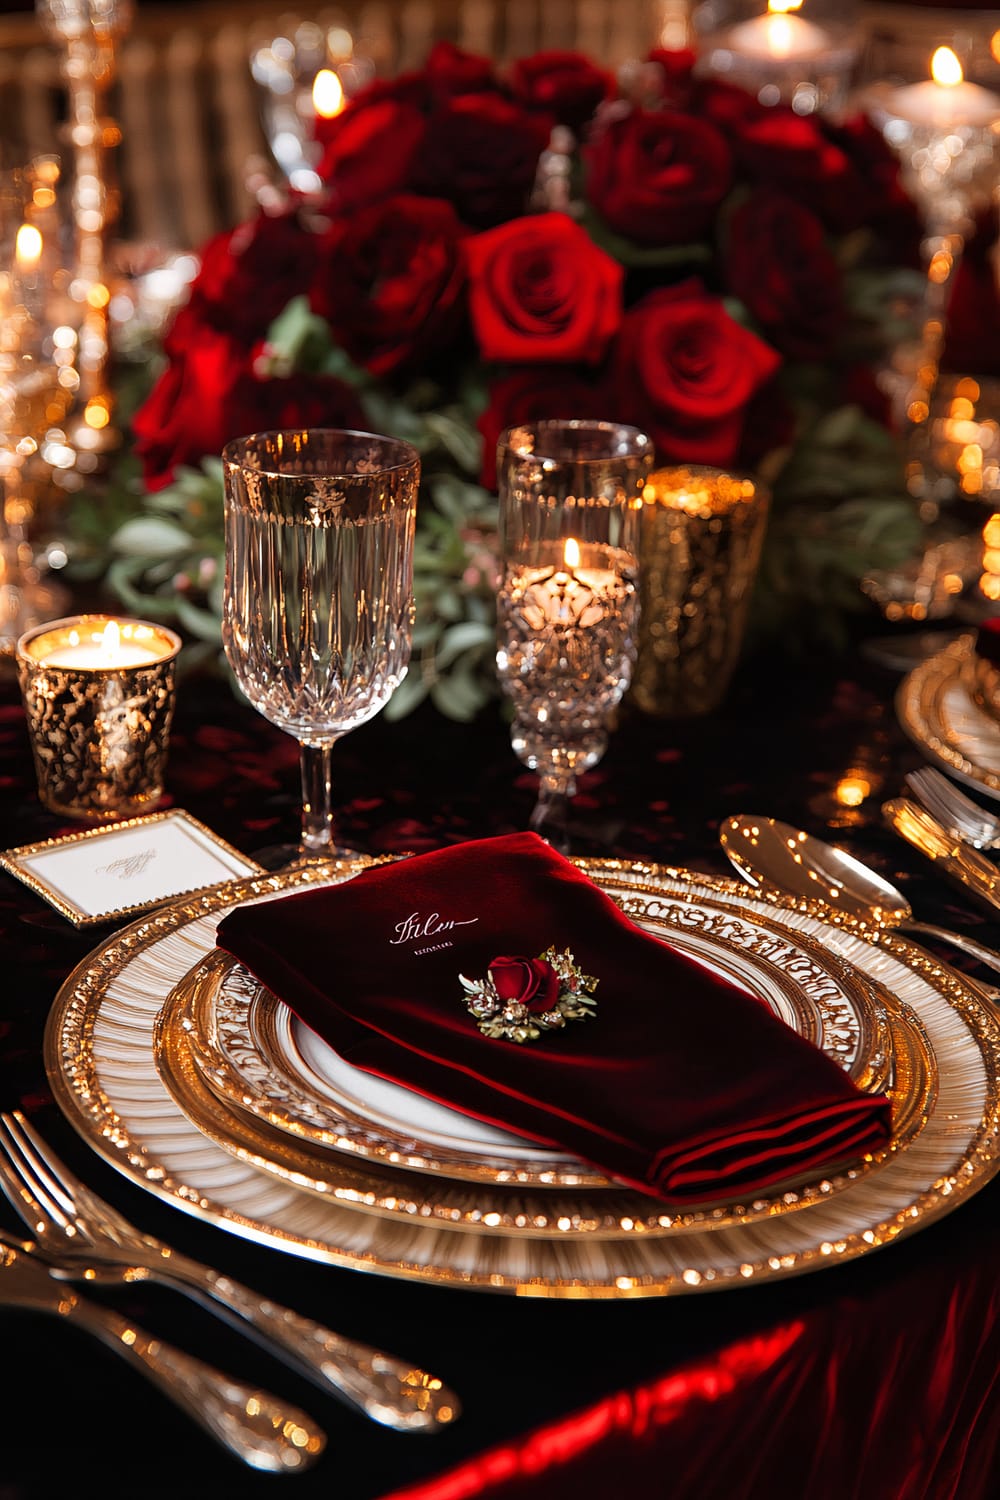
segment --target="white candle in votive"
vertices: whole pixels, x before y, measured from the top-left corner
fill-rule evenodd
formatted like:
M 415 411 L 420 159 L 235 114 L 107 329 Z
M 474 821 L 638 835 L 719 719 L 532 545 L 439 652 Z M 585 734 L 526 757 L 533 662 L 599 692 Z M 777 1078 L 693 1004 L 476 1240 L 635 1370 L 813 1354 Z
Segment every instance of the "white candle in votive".
M 732 27 L 726 40 L 730 49 L 743 55 L 762 60 L 783 61 L 819 56 L 828 47 L 830 38 L 825 30 L 802 17 L 788 13 L 797 9 L 802 0 L 770 0 L 767 12 Z
M 922 82 L 892 90 L 886 97 L 886 108 L 895 116 L 911 123 L 939 129 L 962 126 L 985 127 L 1000 121 L 1000 96 L 981 86 L 965 81 L 960 62 L 954 52 L 945 46 L 935 52 L 931 62 L 931 77 Z
M 88 670 L 112 670 L 153 664 L 174 653 L 173 648 L 165 636 L 161 641 L 154 632 L 139 622 L 109 619 L 100 626 L 71 626 L 53 635 L 51 648 L 42 640 L 37 660 L 44 666 Z

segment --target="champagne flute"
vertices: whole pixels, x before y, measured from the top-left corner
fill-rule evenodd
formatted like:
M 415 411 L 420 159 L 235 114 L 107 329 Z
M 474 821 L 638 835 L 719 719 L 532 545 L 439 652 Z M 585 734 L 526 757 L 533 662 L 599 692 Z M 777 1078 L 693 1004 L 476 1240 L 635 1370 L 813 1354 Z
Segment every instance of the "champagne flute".
M 629 684 L 635 658 L 638 615 L 638 539 L 642 489 L 654 458 L 651 440 L 635 428 L 603 421 L 552 420 L 514 427 L 502 434 L 498 446 L 500 533 L 503 573 L 498 599 L 498 676 L 513 706 L 512 747 L 521 761 L 539 775 L 539 792 L 529 825 L 562 853 L 568 852 L 567 816 L 579 774 L 597 764 L 605 752 L 612 716 Z
M 355 857 L 356 852 L 335 841 L 331 800 L 331 749 L 336 740 L 378 714 L 406 674 L 410 653 L 413 612 L 412 558 L 420 462 L 418 452 L 406 442 L 375 434 L 318 428 L 266 432 L 238 438 L 224 448 L 226 565 L 222 629 L 225 652 L 241 689 L 259 713 L 299 742 L 302 780 L 302 826 L 300 846 L 271 852 L 270 864 Z

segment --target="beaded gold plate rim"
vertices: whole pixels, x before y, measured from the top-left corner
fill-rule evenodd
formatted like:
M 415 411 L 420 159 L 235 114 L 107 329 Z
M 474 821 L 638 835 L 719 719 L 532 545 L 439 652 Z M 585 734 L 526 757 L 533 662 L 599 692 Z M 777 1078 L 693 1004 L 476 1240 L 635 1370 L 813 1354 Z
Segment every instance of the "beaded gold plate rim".
M 547 1298 L 608 1299 L 672 1295 L 731 1288 L 810 1272 L 890 1245 L 953 1210 L 990 1180 L 1000 1167 L 1000 1025 L 975 990 L 917 946 L 894 934 L 867 931 L 845 918 L 824 921 L 806 902 L 757 897 L 736 882 L 665 866 L 625 861 L 579 862 L 639 886 L 675 878 L 812 935 L 912 1007 L 925 1027 L 938 1063 L 939 1096 L 928 1124 L 910 1152 L 828 1201 L 767 1222 L 661 1237 L 606 1241 L 516 1240 L 483 1232 L 471 1235 L 349 1212 L 256 1171 L 209 1142 L 185 1120 L 156 1075 L 150 1038 L 158 1004 L 143 991 L 143 963 L 152 944 L 171 943 L 176 963 L 185 960 L 184 926 L 230 903 L 280 890 L 273 876 L 259 877 L 164 908 L 106 941 L 73 971 L 55 999 L 46 1028 L 45 1061 L 54 1096 L 84 1140 L 134 1183 L 189 1214 L 254 1242 L 331 1265 L 441 1286 Z M 309 878 L 329 878 L 330 868 L 318 867 Z
M 896 715 L 907 736 L 941 767 L 970 786 L 995 797 L 1000 797 L 1000 724 L 975 702 L 970 682 L 975 643 L 973 634 L 963 634 L 914 668 L 900 683 L 896 696 Z M 990 765 L 982 764 L 984 744 L 988 746 Z
M 872 1007 L 876 1034 L 896 1073 L 890 1091 L 894 1113 L 891 1146 L 812 1174 L 790 1178 L 773 1190 L 741 1200 L 718 1201 L 679 1210 L 625 1189 L 603 1177 L 596 1178 L 600 1192 L 589 1191 L 582 1163 L 574 1169 L 580 1178 L 551 1182 L 534 1177 L 529 1187 L 499 1185 L 495 1177 L 475 1185 L 403 1171 L 407 1161 L 373 1166 L 369 1160 L 329 1150 L 268 1123 L 266 1112 L 245 1112 L 231 1094 L 216 1095 L 198 1045 L 210 1020 L 216 980 L 236 963 L 215 949 L 173 988 L 156 1020 L 152 1041 L 158 1073 L 178 1106 L 199 1131 L 241 1161 L 345 1206 L 388 1217 L 410 1217 L 460 1230 L 539 1237 L 659 1235 L 760 1220 L 795 1211 L 831 1197 L 909 1146 L 926 1122 L 936 1089 L 936 1071 L 931 1050 L 913 1013 L 880 993 Z M 756 916 L 754 924 L 774 945 L 780 942 L 777 925 Z M 790 1007 L 797 1003 L 795 984 L 780 970 L 768 977 L 782 981 Z M 721 910 L 730 923 L 746 924 L 747 913 L 727 906 Z M 666 920 L 647 918 L 647 925 L 671 936 L 677 929 Z M 800 964 L 811 945 L 800 936 L 793 943 Z M 873 1092 L 889 1084 L 878 1072 L 868 1083 Z M 704 916 L 712 904 L 701 899 L 696 908 Z M 884 1006 L 892 1016 L 880 1028 Z
M 529 1188 L 604 1188 L 618 1186 L 582 1163 L 553 1153 L 505 1153 L 478 1146 L 474 1155 L 429 1141 L 405 1126 L 394 1129 L 370 1115 L 317 1097 L 307 1067 L 299 1072 L 278 1043 L 279 1022 L 285 1008 L 232 957 L 214 948 L 186 973 L 166 999 L 158 1030 L 161 1050 L 170 1049 L 174 1086 L 183 1093 L 186 1072 L 178 1055 L 186 1052 L 204 1084 L 234 1115 L 236 1144 L 258 1154 L 268 1155 L 263 1142 L 251 1140 L 241 1118 L 248 1115 L 264 1126 L 284 1131 L 299 1148 L 317 1146 L 387 1166 L 482 1183 Z M 718 964 L 735 982 L 747 984 L 767 1004 L 780 995 L 785 1020 L 813 1043 L 847 1054 L 849 1076 L 865 1091 L 880 1092 L 890 1087 L 893 1041 L 884 1003 L 846 967 L 806 938 L 776 940 L 769 919 L 745 913 L 739 918 L 702 900 L 697 905 L 698 920 L 685 924 L 676 918 L 678 906 L 689 899 L 689 891 L 673 895 L 667 909 L 675 917 L 652 916 L 647 924 L 654 933 L 687 949 Z M 199 1124 L 217 1134 L 225 1133 L 224 1120 L 203 1100 L 196 1102 Z M 319 1158 L 299 1160 L 298 1169 L 329 1184 L 332 1169 Z M 716 923 L 725 923 L 729 931 L 715 931 Z M 236 985 L 236 995 L 226 993 L 231 981 Z M 643 926 L 642 911 L 632 913 Z

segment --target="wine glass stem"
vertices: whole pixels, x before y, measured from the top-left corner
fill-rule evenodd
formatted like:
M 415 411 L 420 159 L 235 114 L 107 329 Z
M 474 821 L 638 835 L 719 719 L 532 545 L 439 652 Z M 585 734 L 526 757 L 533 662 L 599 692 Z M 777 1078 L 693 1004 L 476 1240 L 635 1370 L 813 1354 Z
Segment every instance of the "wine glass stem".
M 302 743 L 300 747 L 300 757 L 302 792 L 302 844 L 305 853 L 321 855 L 331 854 L 334 848 L 331 791 L 331 743 L 315 745 Z
M 536 803 L 529 821 L 529 827 L 560 853 L 569 853 L 568 817 L 570 801 L 576 790 L 575 782 L 572 777 L 541 775 Z

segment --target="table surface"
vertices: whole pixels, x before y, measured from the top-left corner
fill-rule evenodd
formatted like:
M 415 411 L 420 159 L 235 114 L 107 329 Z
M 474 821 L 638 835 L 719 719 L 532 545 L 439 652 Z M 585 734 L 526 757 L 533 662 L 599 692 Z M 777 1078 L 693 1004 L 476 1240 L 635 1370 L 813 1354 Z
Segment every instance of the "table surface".
M 311 1263 L 195 1220 L 144 1192 L 95 1155 L 53 1103 L 41 1058 L 45 1019 L 62 979 L 111 929 L 77 930 L 14 878 L 0 873 L 0 1105 L 21 1107 L 75 1171 L 146 1230 L 333 1327 L 409 1357 L 448 1380 L 464 1401 L 456 1426 L 432 1437 L 390 1434 L 347 1409 L 169 1290 L 138 1287 L 95 1293 L 147 1327 L 298 1403 L 328 1431 L 329 1449 L 311 1472 L 278 1480 L 245 1472 L 110 1353 L 57 1321 L 0 1309 L 3 1403 L 0 1419 L 0 1497 L 11 1500 L 98 1491 L 154 1496 L 291 1494 L 365 1500 L 400 1494 L 447 1500 L 468 1496 L 614 1496 L 632 1488 L 710 1499 L 716 1496 L 984 1497 L 996 1489 L 1000 1443 L 1000 1181 L 912 1238 L 854 1262 L 778 1282 L 710 1294 L 634 1301 L 539 1301 L 435 1287 Z M 712 874 L 732 874 L 718 844 L 719 822 L 732 813 L 769 814 L 845 846 L 902 886 L 919 915 L 1000 945 L 1000 923 L 951 887 L 881 824 L 880 805 L 924 758 L 899 730 L 892 703 L 899 676 L 857 650 L 835 663 L 754 662 L 739 674 L 722 708 L 709 718 L 680 722 L 649 720 L 626 708 L 603 763 L 584 778 L 574 811 L 574 852 L 661 861 Z M 466 726 L 425 710 L 395 725 L 378 718 L 334 748 L 334 790 L 345 841 L 374 853 L 422 850 L 526 827 L 535 785 L 514 759 L 499 708 Z M 238 700 L 224 680 L 181 678 L 164 805 L 183 807 L 246 853 L 297 835 L 297 747 Z M 0 844 L 7 848 L 72 830 L 39 806 L 17 687 L 9 671 L 0 677 Z M 834 789 L 851 772 L 865 776 L 873 790 L 858 809 L 844 809 Z M 0 1225 L 15 1230 L 14 1213 L 0 1201 Z

